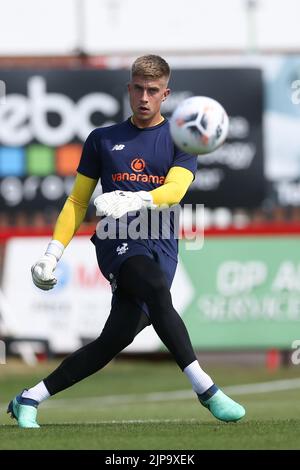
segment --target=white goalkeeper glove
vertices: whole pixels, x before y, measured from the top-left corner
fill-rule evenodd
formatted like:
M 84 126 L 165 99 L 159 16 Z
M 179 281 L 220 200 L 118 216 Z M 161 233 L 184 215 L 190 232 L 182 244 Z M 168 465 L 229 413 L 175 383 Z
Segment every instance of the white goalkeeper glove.
M 52 240 L 49 244 L 45 253 L 31 268 L 32 278 L 34 284 L 39 288 L 43 290 L 49 290 L 53 288 L 57 282 L 57 280 L 54 275 L 55 270 L 58 262 L 63 253 L 64 249 L 64 245 L 60 242 L 56 240 Z
M 116 219 L 122 217 L 125 213 L 133 211 L 137 211 L 145 208 L 149 208 L 153 209 L 157 207 L 153 202 L 152 196 L 149 192 L 143 191 L 134 192 L 128 191 L 124 191 L 116 190 L 116 191 L 105 193 L 99 196 L 94 200 L 94 204 L 96 207 L 97 215 L 104 216 L 111 216 Z

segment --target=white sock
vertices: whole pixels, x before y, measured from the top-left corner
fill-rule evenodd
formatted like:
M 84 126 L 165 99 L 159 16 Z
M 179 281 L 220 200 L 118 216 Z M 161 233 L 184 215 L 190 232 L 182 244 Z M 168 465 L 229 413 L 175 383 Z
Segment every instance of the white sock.
M 47 389 L 43 381 L 42 381 L 30 389 L 26 390 L 22 393 L 22 397 L 32 399 L 40 403 L 50 397 L 49 391 Z
M 199 364 L 197 360 L 196 360 L 186 367 L 183 372 L 185 373 L 192 385 L 193 390 L 198 394 L 201 394 L 207 391 L 214 383 L 210 376 L 203 371 Z

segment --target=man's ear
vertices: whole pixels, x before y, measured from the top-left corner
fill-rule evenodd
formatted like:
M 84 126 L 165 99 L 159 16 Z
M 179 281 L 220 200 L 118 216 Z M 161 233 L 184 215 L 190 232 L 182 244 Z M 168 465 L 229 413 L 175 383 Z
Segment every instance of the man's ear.
M 167 88 L 164 93 L 162 100 L 163 101 L 165 101 L 170 93 L 172 91 L 168 88 Z

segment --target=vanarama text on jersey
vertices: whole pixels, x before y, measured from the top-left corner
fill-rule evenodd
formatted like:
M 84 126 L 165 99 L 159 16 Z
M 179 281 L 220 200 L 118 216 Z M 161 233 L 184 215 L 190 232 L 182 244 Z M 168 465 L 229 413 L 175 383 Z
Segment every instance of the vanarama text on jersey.
M 150 183 L 159 184 L 163 184 L 165 180 L 165 176 L 150 175 L 144 174 L 138 174 L 125 172 L 119 173 L 113 173 L 112 175 L 112 179 L 114 182 L 119 181 L 136 181 Z

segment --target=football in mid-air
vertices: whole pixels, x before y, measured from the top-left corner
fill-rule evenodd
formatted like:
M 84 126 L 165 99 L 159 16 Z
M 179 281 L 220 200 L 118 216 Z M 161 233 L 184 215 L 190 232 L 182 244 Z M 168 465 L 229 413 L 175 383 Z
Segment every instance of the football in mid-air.
M 172 115 L 170 121 L 170 131 L 174 142 L 179 148 L 188 153 L 196 155 L 209 153 L 213 151 L 223 144 L 228 134 L 229 120 L 227 113 L 221 104 L 217 101 L 209 97 L 203 96 L 194 96 L 184 100 L 177 106 Z

